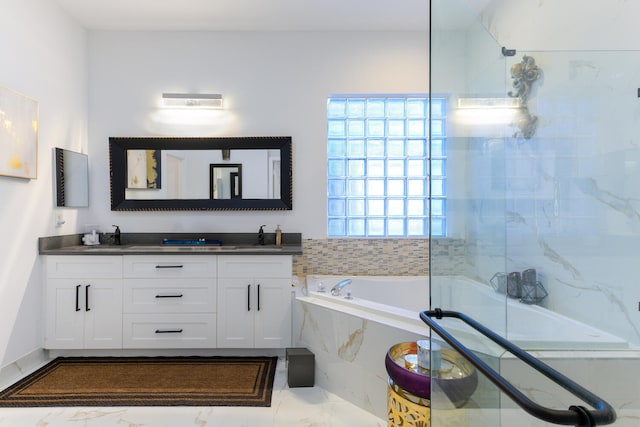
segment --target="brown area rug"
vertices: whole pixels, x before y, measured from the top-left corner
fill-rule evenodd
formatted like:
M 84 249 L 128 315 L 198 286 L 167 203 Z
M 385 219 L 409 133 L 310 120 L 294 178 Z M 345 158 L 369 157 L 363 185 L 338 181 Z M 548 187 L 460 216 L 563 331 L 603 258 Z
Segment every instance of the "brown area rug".
M 277 357 L 65 357 L 58 358 L 4 390 L 0 394 L 0 407 L 117 406 L 270 406 Z

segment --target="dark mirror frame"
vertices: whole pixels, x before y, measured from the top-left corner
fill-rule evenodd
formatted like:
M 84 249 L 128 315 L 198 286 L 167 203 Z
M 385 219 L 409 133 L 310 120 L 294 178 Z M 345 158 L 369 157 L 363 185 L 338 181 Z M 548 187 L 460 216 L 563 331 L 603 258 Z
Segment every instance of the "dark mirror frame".
M 242 191 L 242 164 L 231 163 L 229 164 L 210 164 L 209 183 L 209 189 L 210 199 L 214 199 L 214 188 L 213 181 L 214 173 L 216 168 L 235 168 L 237 172 L 230 172 L 230 183 L 231 189 L 230 194 L 230 198 L 237 198 L 241 197 Z M 238 179 L 234 181 L 234 176 Z M 215 200 L 221 200 L 220 198 Z M 238 195 L 235 194 L 237 191 Z
M 55 170 L 56 192 L 56 207 L 88 207 L 89 203 L 88 182 L 88 155 L 56 147 L 55 148 Z M 78 161 L 83 160 L 82 168 L 77 170 L 72 170 L 72 176 L 66 176 L 65 169 L 65 161 L 70 162 L 75 159 L 74 166 L 79 167 Z
M 148 211 L 171 210 L 292 210 L 292 137 L 285 136 L 281 137 L 109 137 L 111 211 Z M 171 199 L 167 200 L 151 199 L 126 199 L 125 194 L 127 179 L 127 156 L 125 152 L 129 149 L 176 150 L 201 150 L 206 149 L 221 150 L 225 149 L 236 150 L 243 150 L 276 149 L 280 150 L 281 162 L 280 178 L 281 182 L 281 199 L 243 199 L 239 198 L 225 199 Z M 251 172 L 244 170 L 245 174 Z

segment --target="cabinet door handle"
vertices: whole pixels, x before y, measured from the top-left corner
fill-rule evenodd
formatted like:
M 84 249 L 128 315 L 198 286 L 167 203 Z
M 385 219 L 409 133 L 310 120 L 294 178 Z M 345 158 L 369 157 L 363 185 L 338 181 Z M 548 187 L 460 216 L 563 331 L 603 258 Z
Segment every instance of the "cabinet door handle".
M 176 333 L 182 333 L 183 331 L 183 329 L 158 329 L 154 332 L 157 334 L 161 334 Z
M 257 287 L 257 311 L 260 311 L 260 284 L 258 284 Z
M 89 287 L 92 285 L 86 285 L 85 290 L 85 311 L 90 311 L 89 302 Z
M 183 294 L 158 294 L 154 297 L 157 298 L 182 298 L 183 296 Z
M 158 269 L 176 269 L 183 268 L 183 265 L 156 265 L 155 268 Z
M 249 311 L 251 310 L 251 306 L 250 301 L 251 301 L 250 297 L 250 293 L 251 285 L 249 285 L 251 284 L 247 285 L 247 311 Z
M 81 310 L 79 306 L 79 292 L 81 285 L 76 285 L 75 298 L 75 310 L 76 312 Z

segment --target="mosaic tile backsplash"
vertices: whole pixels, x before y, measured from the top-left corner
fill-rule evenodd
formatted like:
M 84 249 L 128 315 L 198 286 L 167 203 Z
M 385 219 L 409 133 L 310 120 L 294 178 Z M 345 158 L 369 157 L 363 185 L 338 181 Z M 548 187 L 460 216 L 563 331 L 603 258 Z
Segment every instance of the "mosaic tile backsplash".
M 429 275 L 429 243 L 428 239 L 302 239 L 303 254 L 294 256 L 293 263 L 293 274 L 301 278 L 311 274 L 332 275 L 365 275 L 398 276 Z M 454 265 L 456 259 L 463 260 L 464 256 L 456 257 L 457 253 L 463 254 L 464 250 L 462 242 L 458 240 L 446 239 L 433 240 L 434 250 L 441 254 L 446 253 L 450 255 L 445 259 L 453 262 L 451 266 L 438 265 L 438 273 L 442 275 L 444 270 L 451 270 L 452 273 L 459 268 Z

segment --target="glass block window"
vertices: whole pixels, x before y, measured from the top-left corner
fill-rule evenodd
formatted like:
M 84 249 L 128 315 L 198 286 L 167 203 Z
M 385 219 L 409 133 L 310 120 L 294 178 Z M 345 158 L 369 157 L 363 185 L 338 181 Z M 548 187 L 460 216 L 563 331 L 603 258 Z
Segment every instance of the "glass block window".
M 327 104 L 327 141 L 328 237 L 428 237 L 430 225 L 433 236 L 446 236 L 446 108 L 445 99 L 432 99 L 431 110 L 432 141 L 429 154 L 428 100 L 427 96 L 331 96 Z M 429 201 L 431 205 L 431 222 L 429 216 Z

